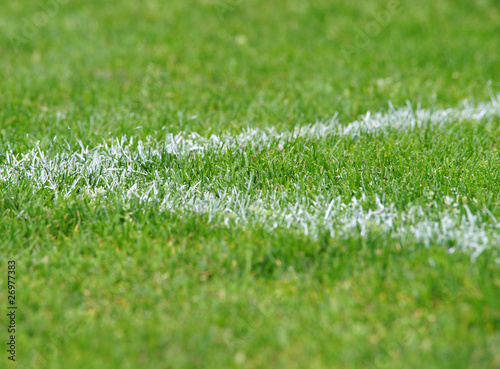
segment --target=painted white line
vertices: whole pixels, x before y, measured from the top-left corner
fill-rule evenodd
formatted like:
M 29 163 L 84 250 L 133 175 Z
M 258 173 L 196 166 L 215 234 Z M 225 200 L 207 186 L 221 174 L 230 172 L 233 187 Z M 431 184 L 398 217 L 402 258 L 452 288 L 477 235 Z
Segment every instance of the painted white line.
M 398 213 L 391 204 L 383 204 L 376 198 L 377 207 L 371 208 L 366 198 L 350 199 L 332 198 L 322 192 L 313 197 L 292 197 L 285 191 L 276 189 L 264 195 L 230 188 L 200 192 L 198 183 L 187 187 L 171 168 L 162 174 L 145 172 L 142 166 L 156 161 L 169 154 L 185 155 L 193 151 L 200 154 L 221 149 L 237 150 L 244 147 L 260 150 L 270 147 L 284 147 L 286 142 L 302 137 L 307 140 L 333 135 L 355 136 L 391 130 L 409 130 L 427 124 L 438 126 L 464 120 L 480 122 L 500 116 L 500 98 L 491 102 L 478 104 L 464 103 L 462 108 L 441 110 L 413 109 L 409 106 L 399 109 L 390 108 L 388 113 L 367 114 L 361 119 L 344 126 L 335 119 L 279 133 L 273 129 L 248 129 L 236 136 L 226 135 L 204 138 L 194 133 L 170 135 L 162 142 L 136 142 L 124 137 L 91 149 L 79 142 L 79 148 L 54 153 L 44 152 L 37 146 L 25 153 L 14 155 L 10 149 L 5 152 L 6 159 L 0 166 L 0 182 L 13 187 L 25 181 L 35 190 L 49 188 L 58 196 L 71 196 L 76 190 L 92 198 L 114 196 L 126 201 L 137 199 L 143 204 L 155 203 L 161 211 L 173 212 L 185 216 L 192 214 L 208 215 L 209 221 L 227 226 L 236 225 L 260 224 L 271 231 L 279 227 L 296 230 L 314 238 L 326 232 L 332 236 L 341 239 L 357 235 L 361 237 L 377 232 L 398 240 L 402 243 L 413 240 L 428 246 L 432 244 L 446 244 L 453 250 L 469 250 L 475 258 L 487 248 L 500 245 L 500 225 L 488 210 L 473 214 L 466 208 L 458 209 L 450 203 L 430 214 L 421 207 L 413 206 Z M 252 181 L 250 177 L 248 189 Z
M 372 114 L 368 112 L 360 119 L 343 126 L 336 115 L 328 122 L 320 122 L 295 128 L 288 131 L 278 132 L 272 127 L 266 129 L 248 128 L 238 135 L 213 135 L 207 138 L 201 136 L 195 133 L 189 133 L 181 132 L 175 135 L 168 134 L 165 141 L 165 148 L 169 153 L 184 154 L 194 151 L 202 151 L 223 147 L 235 148 L 250 147 L 254 150 L 258 151 L 269 148 L 271 142 L 281 149 L 285 143 L 300 137 L 307 139 L 315 139 L 335 135 L 355 137 L 362 134 L 384 132 L 391 130 L 409 130 L 426 125 L 441 126 L 458 121 L 482 121 L 500 116 L 500 95 L 491 101 L 476 104 L 465 100 L 460 108 L 438 109 L 422 109 L 419 105 L 415 109 L 410 105 L 397 109 L 389 103 L 389 112 Z

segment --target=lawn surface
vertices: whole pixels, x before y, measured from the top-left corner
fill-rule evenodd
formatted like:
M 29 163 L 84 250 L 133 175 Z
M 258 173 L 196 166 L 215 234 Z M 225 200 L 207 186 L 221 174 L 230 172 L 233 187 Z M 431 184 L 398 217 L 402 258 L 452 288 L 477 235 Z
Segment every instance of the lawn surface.
M 56 0 L 4 2 L 0 5 L 0 239 L 1 304 L 7 304 L 7 260 L 16 260 L 17 346 L 15 365 L 3 349 L 0 368 L 102 369 L 125 368 L 500 368 L 500 54 L 498 47 L 500 8 L 494 0 L 335 2 L 323 0 L 274 2 L 257 0 L 139 1 Z M 8 340 L 6 315 L 1 316 L 1 340 Z

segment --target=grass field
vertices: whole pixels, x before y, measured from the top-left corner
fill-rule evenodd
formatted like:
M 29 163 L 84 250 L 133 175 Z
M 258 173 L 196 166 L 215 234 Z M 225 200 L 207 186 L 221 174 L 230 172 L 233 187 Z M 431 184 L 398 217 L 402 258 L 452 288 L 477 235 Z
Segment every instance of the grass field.
M 0 4 L 0 271 L 1 275 L 0 306 L 8 306 L 8 260 L 16 261 L 16 361 L 9 360 L 6 308 L 2 314 L 0 341 L 4 342 L 0 368 L 102 369 L 117 368 L 500 368 L 500 51 L 500 7 L 495 0 L 347 1 L 176 0 L 164 3 L 157 1 L 36 0 Z

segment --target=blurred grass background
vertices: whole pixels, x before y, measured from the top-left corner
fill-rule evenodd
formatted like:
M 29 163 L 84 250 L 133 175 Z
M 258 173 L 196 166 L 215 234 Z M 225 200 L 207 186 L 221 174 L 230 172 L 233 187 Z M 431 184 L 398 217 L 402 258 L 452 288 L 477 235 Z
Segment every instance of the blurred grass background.
M 54 0 L 43 1 L 4 2 L 0 7 L 0 63 L 0 106 L 1 138 L 10 141 L 28 134 L 38 139 L 69 135 L 68 125 L 74 135 L 92 142 L 108 136 L 160 134 L 162 126 L 172 131 L 191 130 L 201 133 L 230 131 L 235 132 L 248 125 L 281 127 L 311 123 L 318 119 L 329 119 L 337 110 L 346 122 L 366 112 L 384 110 L 389 100 L 397 106 L 408 101 L 426 106 L 453 106 L 465 98 L 488 100 L 488 80 L 498 92 L 500 64 L 498 37 L 500 33 L 500 7 L 495 0 L 468 1 L 456 0 L 396 1 L 396 12 L 382 30 L 349 59 L 342 50 L 356 43 L 355 39 L 376 16 L 386 11 L 392 1 L 334 1 L 316 0 L 305 2 L 290 0 L 275 2 L 256 0 L 119 1 L 108 3 L 95 1 Z M 40 27 L 26 26 L 36 21 Z

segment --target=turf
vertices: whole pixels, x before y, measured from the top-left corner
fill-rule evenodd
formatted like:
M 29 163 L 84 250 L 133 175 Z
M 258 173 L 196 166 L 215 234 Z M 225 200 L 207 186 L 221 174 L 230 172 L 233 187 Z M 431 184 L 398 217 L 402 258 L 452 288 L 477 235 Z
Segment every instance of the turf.
M 500 368 L 500 98 L 499 9 L 494 1 L 387 1 L 336 3 L 321 0 L 272 2 L 249 0 L 112 2 L 66 1 L 7 3 L 0 5 L 0 171 L 0 273 L 7 276 L 7 260 L 17 260 L 18 338 L 16 365 L 1 357 L 0 368 L 305 368 Z M 392 8 L 385 25 L 371 37 L 364 28 Z M 0 289 L 0 301 L 7 303 L 7 288 Z

